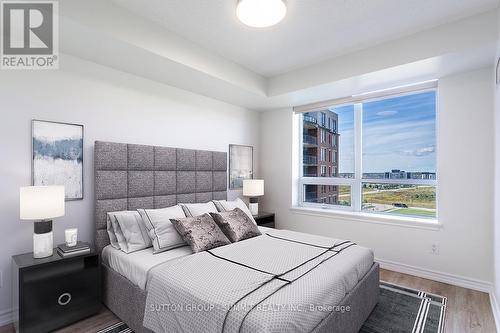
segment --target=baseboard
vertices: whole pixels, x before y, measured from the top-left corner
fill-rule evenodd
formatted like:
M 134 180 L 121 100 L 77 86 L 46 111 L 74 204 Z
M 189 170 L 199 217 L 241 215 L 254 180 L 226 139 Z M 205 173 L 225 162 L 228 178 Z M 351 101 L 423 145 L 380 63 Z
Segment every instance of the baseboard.
M 6 310 L 0 311 L 0 327 L 3 326 L 10 324 L 13 322 L 13 316 L 12 309 L 8 309 Z
M 494 288 L 492 288 L 492 290 L 490 292 L 490 301 L 494 318 L 497 330 L 497 332 L 500 332 L 500 309 L 498 301 Z
M 452 274 L 432 270 L 413 266 L 381 259 L 375 259 L 380 264 L 381 268 L 415 276 L 436 281 L 483 292 L 490 293 L 493 289 L 492 283 L 485 281 L 474 279 Z

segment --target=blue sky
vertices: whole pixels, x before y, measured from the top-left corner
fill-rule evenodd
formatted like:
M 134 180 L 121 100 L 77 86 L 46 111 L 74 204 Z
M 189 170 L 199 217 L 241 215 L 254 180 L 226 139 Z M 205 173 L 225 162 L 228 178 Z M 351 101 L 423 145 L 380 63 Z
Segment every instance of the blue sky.
M 363 108 L 363 172 L 384 172 L 393 169 L 399 169 L 407 171 L 423 171 L 436 172 L 436 138 L 435 134 L 436 122 L 436 97 L 434 91 L 433 91 L 364 103 Z M 340 148 L 340 172 L 354 172 L 354 108 L 352 105 L 333 109 L 339 116 Z

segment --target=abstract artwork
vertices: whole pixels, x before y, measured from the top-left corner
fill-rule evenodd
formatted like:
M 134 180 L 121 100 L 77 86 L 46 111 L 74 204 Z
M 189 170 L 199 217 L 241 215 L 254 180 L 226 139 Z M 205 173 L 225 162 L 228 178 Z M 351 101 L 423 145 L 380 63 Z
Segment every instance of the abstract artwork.
M 65 185 L 65 192 L 66 200 L 79 200 L 83 198 L 83 125 L 71 124 L 36 120 L 32 120 L 32 184 L 36 186 L 61 185 Z
M 229 188 L 232 189 L 243 188 L 243 179 L 253 179 L 253 146 L 235 145 L 229 145 Z

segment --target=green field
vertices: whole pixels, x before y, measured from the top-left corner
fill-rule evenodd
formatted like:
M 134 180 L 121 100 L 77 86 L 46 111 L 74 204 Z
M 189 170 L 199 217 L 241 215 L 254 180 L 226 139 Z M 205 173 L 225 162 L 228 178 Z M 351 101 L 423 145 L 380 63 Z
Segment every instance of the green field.
M 394 203 L 403 203 L 411 207 L 418 207 L 430 209 L 436 209 L 436 194 L 434 186 L 408 186 L 404 187 L 400 185 L 398 188 L 391 188 L 386 185 L 381 186 L 373 185 L 370 187 L 363 187 L 363 203 L 367 204 L 371 203 L 392 205 Z
M 400 208 L 402 209 L 398 209 L 386 211 L 386 213 L 392 214 L 405 215 L 410 215 L 426 217 L 434 217 L 436 216 L 435 211 L 424 210 L 409 208 Z

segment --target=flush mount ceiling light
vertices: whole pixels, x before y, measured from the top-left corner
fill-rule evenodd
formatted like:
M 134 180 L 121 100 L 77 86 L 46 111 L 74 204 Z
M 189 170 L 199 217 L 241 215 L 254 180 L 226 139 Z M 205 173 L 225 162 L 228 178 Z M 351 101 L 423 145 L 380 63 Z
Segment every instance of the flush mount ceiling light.
M 239 20 L 248 26 L 260 28 L 268 27 L 276 24 L 284 18 L 286 14 L 286 6 L 283 0 L 239 0 L 237 6 L 236 13 Z

